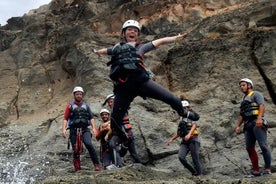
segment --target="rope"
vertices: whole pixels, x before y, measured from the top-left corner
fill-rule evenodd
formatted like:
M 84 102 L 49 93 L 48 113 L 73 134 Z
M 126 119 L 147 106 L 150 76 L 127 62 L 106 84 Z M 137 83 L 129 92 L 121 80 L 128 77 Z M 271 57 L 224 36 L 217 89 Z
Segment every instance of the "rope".
M 79 154 L 83 152 L 82 141 L 82 132 L 81 128 L 78 128 L 77 131 L 77 138 L 75 146 L 74 152 Z

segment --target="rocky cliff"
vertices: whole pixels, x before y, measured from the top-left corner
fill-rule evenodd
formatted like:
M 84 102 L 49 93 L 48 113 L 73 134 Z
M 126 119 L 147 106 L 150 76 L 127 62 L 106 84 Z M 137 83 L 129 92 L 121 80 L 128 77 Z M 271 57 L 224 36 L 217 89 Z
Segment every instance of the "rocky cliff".
M 1 147 L 0 156 L 0 183 L 165 183 L 275 183 L 276 175 L 254 179 L 243 179 L 244 175 L 250 171 L 250 163 L 244 147 L 243 135 L 235 135 L 234 129 L 239 110 L 239 105 L 242 95 L 237 84 L 240 78 L 248 77 L 252 79 L 256 90 L 260 91 L 264 94 L 266 103 L 266 117 L 270 123 L 268 138 L 272 154 L 272 171 L 276 172 L 275 157 L 276 137 L 273 132 L 276 126 L 275 106 L 276 102 L 276 3 L 271 0 L 186 0 L 147 1 L 107 0 L 54 0 L 49 4 L 31 11 L 23 16 L 9 19 L 7 25 L 0 27 L 0 56 L 1 60 L 0 71 L 0 93 L 2 97 L 0 104 Z M 193 107 L 201 116 L 199 123 L 201 147 L 200 156 L 204 174 L 200 177 L 192 177 L 179 162 L 177 156 L 180 140 L 169 147 L 164 145 L 176 130 L 179 118 L 176 113 L 167 105 L 155 100 L 137 97 L 131 105 L 130 119 L 134 127 L 138 151 L 144 164 L 128 165 L 133 162 L 128 154 L 124 160 L 127 166 L 119 170 L 111 171 L 94 172 L 86 150 L 82 156 L 83 171 L 73 173 L 71 151 L 67 149 L 67 141 L 61 137 L 61 125 L 66 104 L 72 100 L 71 91 L 75 85 L 82 85 L 86 91 L 85 101 L 90 104 L 98 125 L 100 122 L 99 113 L 103 99 L 112 92 L 112 83 L 108 76 L 109 69 L 106 65 L 109 57 L 99 57 L 92 52 L 94 48 L 108 47 L 120 41 L 121 24 L 127 19 L 137 19 L 142 26 L 140 42 L 147 41 L 188 31 L 188 36 L 178 42 L 163 46 L 145 56 L 145 63 L 156 75 L 158 82 L 180 97 L 190 99 Z M 93 137 L 94 146 L 99 150 L 99 143 Z M 263 163 L 258 146 L 261 167 Z

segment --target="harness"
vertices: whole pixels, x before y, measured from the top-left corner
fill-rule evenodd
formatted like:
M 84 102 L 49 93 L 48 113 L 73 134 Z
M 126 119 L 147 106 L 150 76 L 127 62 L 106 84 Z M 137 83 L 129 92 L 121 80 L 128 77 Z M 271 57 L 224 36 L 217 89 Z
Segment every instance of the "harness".
M 190 131 L 193 125 L 191 121 L 190 122 L 188 118 L 183 119 L 185 118 L 183 118 L 179 123 L 178 125 L 177 134 L 181 137 L 185 137 Z M 197 129 L 195 129 L 192 135 L 194 136 L 198 136 L 198 134 L 199 134 Z M 189 110 L 188 113 L 189 115 Z
M 251 91 L 248 95 L 244 97 L 240 107 L 240 113 L 244 118 L 248 117 L 257 116 L 259 113 L 259 103 L 258 105 L 255 101 L 254 103 L 254 99 L 253 97 L 254 91 Z
M 73 102 L 71 102 L 70 105 L 71 105 L 70 110 L 70 112 L 68 124 L 70 127 L 77 128 L 82 128 L 86 127 L 90 125 L 90 120 L 89 122 L 90 117 L 90 113 L 89 115 L 87 104 L 84 102 L 83 101 L 82 106 L 78 106 Z
M 143 64 L 142 56 L 138 54 L 135 48 L 135 47 L 128 43 L 122 42 L 117 44 L 113 47 L 111 61 L 107 63 L 107 67 L 111 65 L 109 76 L 112 80 L 118 82 L 123 83 L 127 81 L 127 73 L 132 72 L 139 72 L 143 71 L 146 72 L 145 68 Z
M 132 126 L 129 121 L 129 117 L 128 116 L 124 116 L 123 119 L 123 124 L 124 128 L 126 131 L 132 129 Z

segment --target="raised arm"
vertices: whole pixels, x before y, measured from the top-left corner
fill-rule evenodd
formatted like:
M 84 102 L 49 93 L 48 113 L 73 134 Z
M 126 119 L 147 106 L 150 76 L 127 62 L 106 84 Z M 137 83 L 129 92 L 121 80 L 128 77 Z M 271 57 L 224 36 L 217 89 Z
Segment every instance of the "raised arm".
M 161 45 L 169 43 L 174 42 L 183 38 L 188 34 L 186 33 L 182 34 L 180 34 L 175 36 L 167 37 L 162 38 L 152 41 L 152 43 L 155 47 L 156 48 L 160 46 Z

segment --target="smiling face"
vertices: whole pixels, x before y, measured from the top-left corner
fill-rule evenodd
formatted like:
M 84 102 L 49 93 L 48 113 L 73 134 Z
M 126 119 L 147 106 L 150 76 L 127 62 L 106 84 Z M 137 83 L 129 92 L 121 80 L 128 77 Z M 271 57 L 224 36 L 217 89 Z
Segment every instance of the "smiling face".
M 127 42 L 134 42 L 138 39 L 139 31 L 136 27 L 127 27 L 123 33 L 123 36 Z
M 101 117 L 104 123 L 105 122 L 109 121 L 109 114 L 105 112 L 103 113 L 101 113 Z

